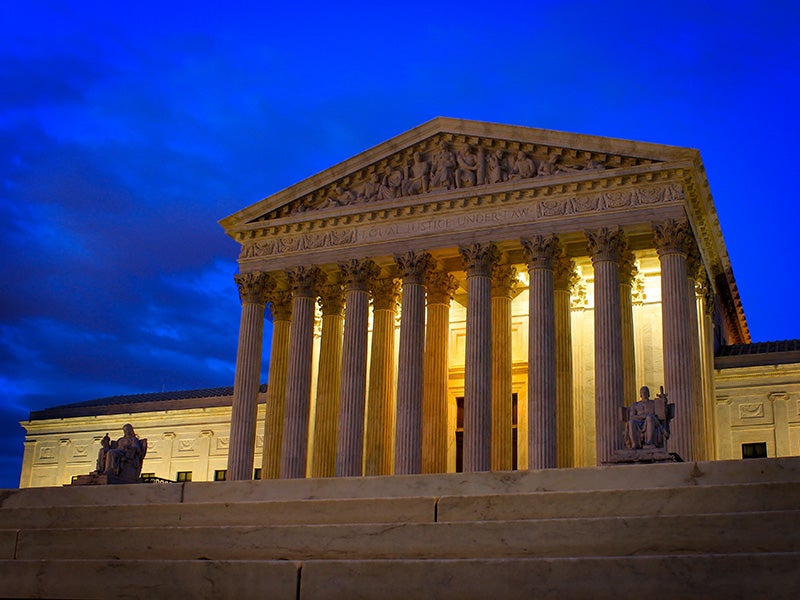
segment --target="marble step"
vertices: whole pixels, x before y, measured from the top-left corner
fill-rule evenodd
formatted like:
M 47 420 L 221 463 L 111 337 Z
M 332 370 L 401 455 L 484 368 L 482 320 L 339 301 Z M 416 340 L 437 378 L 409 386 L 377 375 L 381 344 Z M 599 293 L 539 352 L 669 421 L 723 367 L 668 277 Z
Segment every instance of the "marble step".
M 504 494 L 509 493 L 531 493 L 543 491 L 578 491 L 663 488 L 743 483 L 800 481 L 800 457 L 644 465 L 632 465 L 543 470 L 370 477 L 214 482 L 199 482 L 183 484 L 151 484 L 104 486 L 71 486 L 60 488 L 30 488 L 15 490 L 0 490 L 0 508 L 52 507 L 52 506 L 147 504 L 210 502 L 284 501 L 325 498 L 374 498 Z
M 596 600 L 630 598 L 680 598 L 686 600 L 717 598 L 762 598 L 795 600 L 800 585 L 800 552 L 752 554 L 651 555 L 627 557 L 383 560 L 236 561 L 192 560 L 0 560 L 0 597 L 105 599 L 111 597 L 164 598 L 206 598 L 327 600 L 380 598 L 386 600 L 435 597 L 441 600 L 495 597 L 510 600 L 581 598 Z
M 126 527 L 320 524 L 383 523 L 488 520 L 520 520 L 549 518 L 690 514 L 701 508 L 706 513 L 742 512 L 792 509 L 800 506 L 800 482 L 721 485 L 649 489 L 553 492 L 464 496 L 336 499 L 225 503 L 184 503 L 87 506 L 59 506 L 44 508 L 0 508 L 0 529 L 75 528 L 87 525 L 92 528 L 122 526 Z
M 654 554 L 714 554 L 800 551 L 800 510 L 781 511 L 710 514 L 460 522 L 323 525 L 128 528 L 35 529 L 0 532 L 9 536 L 0 535 L 0 558 L 35 559 L 166 559 L 253 560 L 361 559 L 472 558 L 623 556 Z

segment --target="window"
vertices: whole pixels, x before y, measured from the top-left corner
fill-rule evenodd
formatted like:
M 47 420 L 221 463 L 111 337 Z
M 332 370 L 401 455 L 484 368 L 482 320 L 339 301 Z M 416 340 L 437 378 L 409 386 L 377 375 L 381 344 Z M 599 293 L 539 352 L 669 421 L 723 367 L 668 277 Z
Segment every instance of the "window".
M 253 475 L 254 480 L 260 480 L 262 475 L 262 469 L 260 468 L 255 468 L 254 471 L 254 477 Z
M 213 480 L 216 481 L 225 481 L 227 478 L 227 470 L 215 470 Z
M 192 471 L 178 471 L 176 477 L 176 482 L 192 482 Z
M 149 481 L 155 478 L 156 477 L 155 473 L 143 473 L 140 475 L 140 479 L 145 481 Z
M 75 483 L 77 480 L 79 476 L 77 475 L 73 475 L 71 478 L 71 483 Z
M 742 443 L 742 459 L 759 458 L 767 458 L 767 446 L 766 442 L 757 442 L 753 443 Z

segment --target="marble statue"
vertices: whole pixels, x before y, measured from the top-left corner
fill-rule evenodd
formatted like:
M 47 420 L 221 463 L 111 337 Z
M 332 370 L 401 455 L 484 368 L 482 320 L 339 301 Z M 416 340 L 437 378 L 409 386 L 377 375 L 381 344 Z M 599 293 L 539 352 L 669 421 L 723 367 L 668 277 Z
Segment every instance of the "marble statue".
M 656 400 L 650 399 L 650 390 L 646 385 L 640 388 L 640 399 L 627 408 L 627 419 L 625 435 L 625 444 L 628 449 L 646 449 L 665 448 L 666 441 L 669 437 L 669 411 L 666 396 L 663 392 L 663 386 Z
M 112 475 L 121 479 L 132 481 L 137 481 L 141 475 L 142 465 L 147 449 L 147 440 L 138 438 L 131 424 L 124 424 L 123 429 L 124 436 L 107 446 L 103 445 L 98 456 L 98 474 Z M 101 455 L 104 460 L 102 472 L 100 468 Z M 107 434 L 104 441 L 108 438 Z

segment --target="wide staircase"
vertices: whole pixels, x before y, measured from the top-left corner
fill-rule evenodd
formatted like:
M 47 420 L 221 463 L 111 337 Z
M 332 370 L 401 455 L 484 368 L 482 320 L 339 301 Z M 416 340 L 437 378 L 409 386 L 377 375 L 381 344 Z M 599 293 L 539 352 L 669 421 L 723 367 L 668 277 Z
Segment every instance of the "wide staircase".
M 287 598 L 291 599 L 424 598 L 800 598 L 800 457 L 512 472 L 330 479 L 70 487 L 0 491 L 0 596 L 26 598 Z

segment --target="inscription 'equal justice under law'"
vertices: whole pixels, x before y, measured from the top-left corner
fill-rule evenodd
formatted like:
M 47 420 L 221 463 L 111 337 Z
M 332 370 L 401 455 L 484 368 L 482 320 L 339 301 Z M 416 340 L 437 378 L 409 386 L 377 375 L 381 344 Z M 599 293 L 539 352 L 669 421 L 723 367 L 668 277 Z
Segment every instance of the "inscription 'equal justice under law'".
M 361 234 L 367 239 L 373 240 L 388 236 L 402 235 L 420 233 L 427 233 L 450 230 L 454 228 L 495 223 L 503 223 L 528 218 L 532 211 L 527 207 L 515 208 L 517 209 L 495 211 L 483 213 L 460 215 L 456 217 L 437 218 L 419 222 L 399 223 L 377 226 L 368 229 Z

